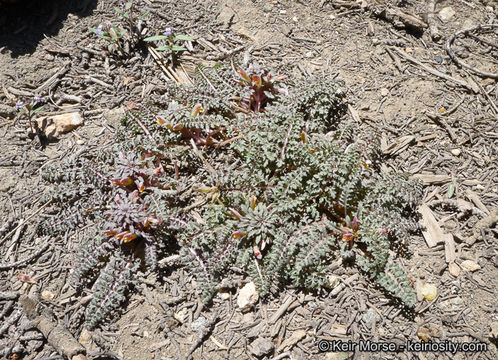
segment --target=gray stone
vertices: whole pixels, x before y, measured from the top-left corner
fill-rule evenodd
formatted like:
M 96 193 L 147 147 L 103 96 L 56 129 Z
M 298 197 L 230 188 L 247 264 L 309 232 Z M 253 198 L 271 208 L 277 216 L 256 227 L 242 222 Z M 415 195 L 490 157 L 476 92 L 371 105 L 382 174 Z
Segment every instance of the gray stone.
M 368 329 L 372 329 L 374 318 L 377 324 L 381 319 L 380 315 L 372 308 L 369 308 L 365 314 L 363 314 L 362 319 Z
M 439 17 L 443 22 L 447 22 L 457 13 L 451 8 L 453 7 L 444 7 L 439 13 Z
M 191 329 L 195 332 L 201 332 L 204 330 L 207 320 L 205 317 L 201 316 L 191 323 Z
M 262 357 L 272 352 L 274 348 L 274 343 L 270 340 L 272 339 L 259 337 L 255 341 L 251 343 L 251 353 L 257 357 Z

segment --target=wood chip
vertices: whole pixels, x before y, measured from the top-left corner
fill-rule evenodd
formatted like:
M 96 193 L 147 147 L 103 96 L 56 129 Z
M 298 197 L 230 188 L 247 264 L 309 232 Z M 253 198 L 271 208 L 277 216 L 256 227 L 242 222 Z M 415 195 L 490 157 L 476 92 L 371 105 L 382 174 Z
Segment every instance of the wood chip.
M 489 216 L 490 212 L 487 208 L 481 201 L 476 193 L 469 189 L 467 189 L 466 194 L 467 192 L 467 197 L 482 211 Z
M 422 232 L 427 244 L 430 248 L 434 247 L 438 244 L 442 243 L 446 244 L 446 240 L 450 234 L 444 233 L 442 229 L 439 225 L 432 211 L 426 204 L 422 204 L 418 210 L 422 216 L 421 225 L 427 229 Z
M 348 109 L 351 114 L 351 115 L 356 122 L 360 123 L 361 121 L 361 120 L 358 113 L 356 109 L 354 109 L 349 103 L 348 105 Z
M 452 234 L 444 234 L 446 235 L 444 240 L 445 246 L 445 260 L 448 264 L 453 262 L 456 258 L 456 245 Z
M 415 138 L 415 136 L 411 135 L 406 135 L 408 136 L 403 136 L 397 139 L 391 144 L 389 145 L 383 150 L 382 151 L 386 154 L 394 155 L 399 153 L 403 151 Z
M 423 181 L 424 185 L 437 184 L 443 184 L 447 183 L 451 181 L 451 176 L 446 175 L 426 174 L 415 174 L 410 177 L 410 179 L 418 179 Z
M 307 332 L 303 329 L 304 330 L 298 330 L 293 333 L 291 337 L 283 341 L 277 349 L 277 352 L 281 352 L 283 350 L 288 347 L 292 347 L 294 345 L 299 341 L 306 336 Z

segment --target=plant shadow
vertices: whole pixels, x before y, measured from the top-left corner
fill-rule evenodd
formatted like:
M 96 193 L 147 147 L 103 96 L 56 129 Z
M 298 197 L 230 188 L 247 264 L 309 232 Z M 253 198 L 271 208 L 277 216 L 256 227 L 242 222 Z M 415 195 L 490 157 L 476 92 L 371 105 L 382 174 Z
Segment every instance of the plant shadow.
M 71 0 L 67 1 L 57 0 L 18 0 L 13 2 L 5 3 L 0 0 L 0 51 L 4 48 L 9 49 L 13 58 L 32 53 L 34 52 L 39 42 L 46 36 L 52 36 L 58 34 L 69 14 L 74 14 L 80 18 L 91 15 L 97 4 L 97 0 Z

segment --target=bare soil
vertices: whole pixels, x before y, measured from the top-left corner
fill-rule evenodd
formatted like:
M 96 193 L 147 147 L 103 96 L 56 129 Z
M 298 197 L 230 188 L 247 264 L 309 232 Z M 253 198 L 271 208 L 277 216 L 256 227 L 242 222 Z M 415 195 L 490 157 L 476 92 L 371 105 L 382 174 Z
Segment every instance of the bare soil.
M 497 134 L 498 107 L 498 3 L 494 1 L 437 1 L 433 18 L 426 1 L 366 1 L 220 0 L 136 1 L 139 9 L 150 12 L 141 25 L 146 36 L 162 33 L 168 25 L 193 38 L 192 47 L 179 58 L 188 74 L 197 64 L 210 64 L 239 53 L 264 66 L 282 68 L 299 77 L 322 73 L 344 80 L 350 111 L 359 132 L 381 137 L 384 154 L 389 156 L 385 169 L 411 174 L 424 180 L 424 200 L 445 236 L 436 239 L 433 247 L 421 233 L 406 240 L 408 252 L 400 261 L 417 291 L 417 304 L 411 312 L 394 303 L 364 277 L 336 265 L 333 274 L 340 279 L 334 288 L 308 294 L 290 287 L 277 296 L 260 300 L 253 310 L 243 314 L 235 304 L 240 289 L 233 286 L 227 300 L 218 296 L 209 304 L 201 304 L 195 277 L 182 267 L 172 270 L 166 265 L 137 286 L 129 302 L 112 322 L 89 334 L 81 322 L 89 297 L 77 296 L 67 282 L 74 252 L 81 240 L 77 233 L 63 238 L 42 239 L 35 236 L 36 226 L 46 213 L 40 200 L 50 185 L 41 180 L 43 169 L 81 151 L 97 151 L 111 140 L 128 101 L 143 102 L 151 95 L 163 93 L 168 79 L 145 49 L 131 49 L 119 59 L 106 51 L 106 43 L 87 30 L 100 24 L 120 22 L 114 8 L 119 1 L 28 1 L 0 6 L 0 226 L 11 223 L 0 235 L 0 359 L 63 359 L 46 335 L 26 325 L 26 315 L 19 301 L 20 294 L 41 294 L 44 308 L 86 348 L 88 359 L 185 359 L 194 343 L 199 344 L 191 354 L 194 359 L 253 359 L 266 341 L 273 348 L 260 359 L 496 359 L 498 330 L 497 287 L 498 264 L 496 215 L 498 201 Z M 85 122 L 81 127 L 43 143 L 28 137 L 29 124 L 18 114 L 15 105 L 19 98 L 36 95 L 49 99 L 42 115 L 80 110 Z M 320 339 L 358 342 L 364 340 L 402 344 L 428 339 L 438 343 L 486 343 L 487 351 L 473 352 L 320 352 L 317 345 Z M 451 48 L 457 57 L 473 68 L 460 67 L 449 55 L 444 44 L 457 31 L 484 24 L 493 25 L 456 38 Z M 429 303 L 420 292 L 424 283 L 437 286 L 438 297 Z M 424 24 L 432 21 L 439 29 L 420 28 L 399 13 L 412 15 Z M 198 342 L 201 333 L 196 326 L 205 321 L 214 327 Z M 439 13 L 450 6 L 455 14 L 442 22 Z M 396 10 L 397 16 L 377 12 L 378 8 Z M 475 69 L 495 76 L 479 76 Z M 470 271 L 468 263 L 478 266 Z

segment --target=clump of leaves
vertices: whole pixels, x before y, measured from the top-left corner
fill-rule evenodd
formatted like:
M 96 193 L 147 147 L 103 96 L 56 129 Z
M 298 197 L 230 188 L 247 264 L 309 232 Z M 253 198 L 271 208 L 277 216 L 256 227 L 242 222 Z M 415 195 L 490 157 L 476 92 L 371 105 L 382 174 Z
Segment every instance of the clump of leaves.
M 199 278 L 207 299 L 233 264 L 248 271 L 262 293 L 268 292 L 273 285 L 289 283 L 307 288 L 319 288 L 326 279 L 328 258 L 341 256 L 353 262 L 373 280 L 411 307 L 415 300 L 413 291 L 402 269 L 396 264 L 393 249 L 417 227 L 412 215 L 421 195 L 420 185 L 407 180 L 402 175 L 383 175 L 375 162 L 378 142 L 375 138 L 357 139 L 350 125 L 344 119 L 345 106 L 344 97 L 337 82 L 326 78 L 313 78 L 287 83 L 286 92 L 273 90 L 269 97 L 271 78 L 252 77 L 246 72 L 238 72 L 244 80 L 239 84 L 249 89 L 246 96 L 237 97 L 239 89 L 219 91 L 216 85 L 224 82 L 217 77 L 222 71 L 203 71 L 200 90 L 206 92 L 214 88 L 228 103 L 232 99 L 247 99 L 232 108 L 236 113 L 222 131 L 233 136 L 229 144 L 229 157 L 234 159 L 229 171 L 221 171 L 205 181 L 199 190 L 216 203 L 199 210 L 204 226 L 190 225 L 185 233 L 177 235 L 190 245 Z
M 147 42 L 159 42 L 163 44 L 156 48 L 157 51 L 165 52 L 170 60 L 173 64 L 176 61 L 178 54 L 188 49 L 178 44 L 187 41 L 193 41 L 190 37 L 185 35 L 176 33 L 173 27 L 169 27 L 165 30 L 164 35 L 157 35 L 145 38 L 144 41 Z
M 94 296 L 89 306 L 87 327 L 92 328 L 111 314 L 125 298 L 125 293 L 134 283 L 138 272 L 144 265 L 151 271 L 157 266 L 158 254 L 164 247 L 168 232 L 163 220 L 162 214 L 168 215 L 170 199 L 162 192 L 171 185 L 171 180 L 164 170 L 158 158 L 150 152 L 121 146 L 117 144 L 95 156 L 70 159 L 67 164 L 47 171 L 44 176 L 48 181 L 59 183 L 57 192 L 52 195 L 53 202 L 60 207 L 60 212 L 42 226 L 43 232 L 55 235 L 79 229 L 83 224 L 92 225 L 74 260 L 71 284 L 80 290 L 87 286 L 92 285 Z
M 137 26 L 139 21 L 144 19 L 148 14 L 148 12 L 142 12 L 140 15 L 137 11 L 136 7 L 135 0 L 119 0 L 120 4 L 120 7 L 116 7 L 114 8 L 116 12 L 126 25 L 131 36 L 135 38 L 136 43 L 140 34 Z
M 112 236 L 116 239 L 127 243 L 139 237 L 146 239 L 150 239 L 152 230 L 161 222 L 161 218 L 154 215 L 148 212 L 148 207 L 139 196 L 138 190 L 136 190 L 129 194 L 121 192 L 115 195 L 115 204 L 111 206 L 111 210 L 105 211 L 105 216 L 107 220 L 104 226 L 107 229 L 103 233 L 107 236 Z
M 126 30 L 118 26 L 111 24 L 103 25 L 105 24 L 101 24 L 96 28 L 90 28 L 89 30 L 94 33 L 100 38 L 107 41 L 108 45 L 108 51 L 112 54 L 118 54 L 122 57 L 125 53 L 123 46 L 123 39 L 127 32 Z
M 80 156 L 68 166 L 46 177 L 53 182 L 59 182 L 59 192 L 52 196 L 63 209 L 58 216 L 72 212 L 78 215 L 72 229 L 85 221 L 93 220 L 95 231 L 81 247 L 74 265 L 73 280 L 81 287 L 93 284 L 94 295 L 88 316 L 91 327 L 106 318 L 125 297 L 124 293 L 131 285 L 140 266 L 149 264 L 149 270 L 157 263 L 158 249 L 173 239 L 180 248 L 186 263 L 198 277 L 206 301 L 234 266 L 247 272 L 257 284 L 261 293 L 266 294 L 276 287 L 291 283 L 305 289 L 318 289 L 324 284 L 331 259 L 341 257 L 356 265 L 364 274 L 409 306 L 414 305 L 415 297 L 406 275 L 396 260 L 396 248 L 417 228 L 413 214 L 421 196 L 421 186 L 400 175 L 381 173 L 376 152 L 380 142 L 374 137 L 359 139 L 344 116 L 347 107 L 340 83 L 326 77 L 284 81 L 284 76 L 253 68 L 243 71 L 232 63 L 211 68 L 199 67 L 194 87 L 171 85 L 167 97 L 150 104 L 129 106 L 113 148 L 95 156 Z
M 285 76 L 281 74 L 276 75 L 271 72 L 267 72 L 262 68 L 256 65 L 251 64 L 246 71 L 241 68 L 237 69 L 237 72 L 241 77 L 235 81 L 242 87 L 242 93 L 240 101 L 243 108 L 259 113 L 267 104 L 269 100 L 274 99 L 277 94 L 286 94 L 287 90 L 283 87 L 278 86 L 281 81 L 285 79 Z
M 39 112 L 43 110 L 43 105 L 40 105 L 46 101 L 42 97 L 36 96 L 31 99 L 20 99 L 16 104 L 16 108 L 18 109 L 20 117 L 25 117 L 29 123 L 30 129 L 29 135 L 32 138 L 39 133 L 38 123 L 34 120 L 36 116 Z

